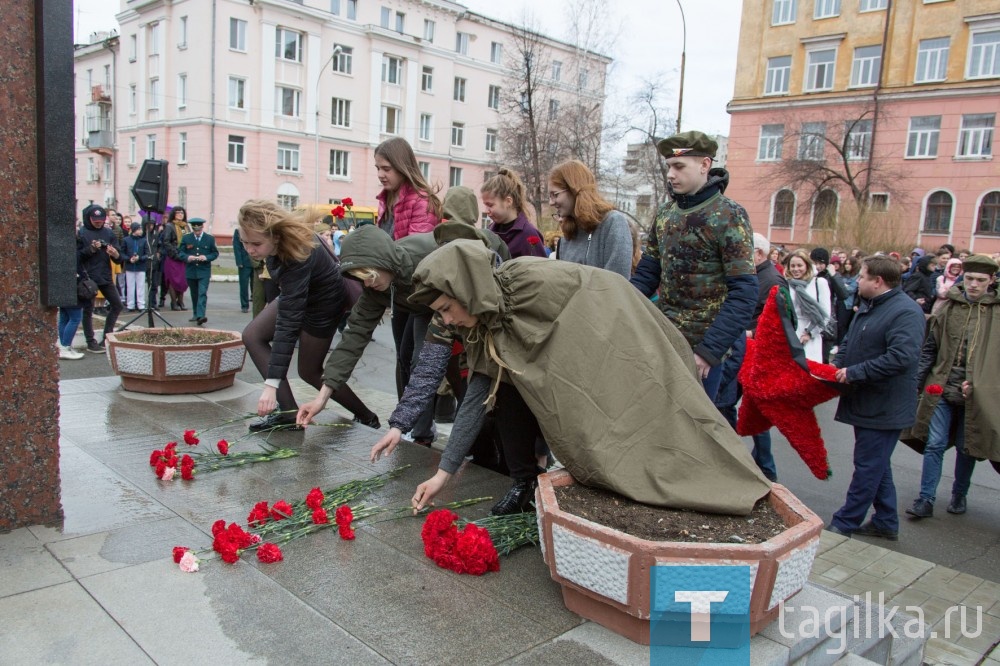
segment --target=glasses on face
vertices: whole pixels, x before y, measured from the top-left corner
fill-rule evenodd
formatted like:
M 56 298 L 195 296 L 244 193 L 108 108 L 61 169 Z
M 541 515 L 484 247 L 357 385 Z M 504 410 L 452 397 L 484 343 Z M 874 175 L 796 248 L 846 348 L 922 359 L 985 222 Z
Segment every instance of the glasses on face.
M 549 201 L 553 201 L 561 194 L 567 191 L 568 190 L 564 189 L 562 190 L 554 191 L 550 191 L 548 194 Z

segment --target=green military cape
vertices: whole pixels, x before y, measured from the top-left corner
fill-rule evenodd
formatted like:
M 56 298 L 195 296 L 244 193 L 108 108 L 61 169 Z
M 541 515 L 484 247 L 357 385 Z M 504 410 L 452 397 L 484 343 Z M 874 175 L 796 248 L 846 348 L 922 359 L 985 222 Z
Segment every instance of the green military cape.
M 478 241 L 456 240 L 430 254 L 414 271 L 412 303 L 430 304 L 442 293 L 453 297 L 480 319 L 475 329 L 464 333 L 471 369 L 513 383 L 535 416 L 551 450 L 578 482 L 608 489 L 647 504 L 717 513 L 746 515 L 771 487 L 755 465 L 743 443 L 709 399 L 696 376 L 692 351 L 682 335 L 652 304 L 619 275 L 604 270 L 565 262 L 523 257 L 506 262 L 494 271 L 491 253 Z

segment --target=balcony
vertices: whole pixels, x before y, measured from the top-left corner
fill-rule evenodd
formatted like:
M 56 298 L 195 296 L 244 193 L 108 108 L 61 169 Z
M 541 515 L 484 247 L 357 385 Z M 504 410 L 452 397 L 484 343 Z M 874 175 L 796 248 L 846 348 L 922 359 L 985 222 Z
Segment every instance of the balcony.
M 106 89 L 103 85 L 95 85 L 91 87 L 92 102 L 106 104 L 110 104 L 112 100 L 111 101 L 110 91 Z
M 103 155 L 112 155 L 114 142 L 111 130 L 103 130 L 88 133 L 85 139 L 85 144 L 88 149 Z

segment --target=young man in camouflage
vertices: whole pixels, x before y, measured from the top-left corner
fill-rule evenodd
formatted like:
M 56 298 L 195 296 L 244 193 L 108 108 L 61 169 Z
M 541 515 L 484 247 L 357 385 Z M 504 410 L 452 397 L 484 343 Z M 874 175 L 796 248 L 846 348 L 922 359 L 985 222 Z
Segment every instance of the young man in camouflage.
M 661 140 L 656 147 L 669 166 L 668 188 L 672 201 L 661 208 L 650 231 L 646 249 L 631 281 L 645 296 L 652 296 L 660 288 L 659 306 L 668 319 L 679 329 L 693 349 L 706 392 L 714 399 L 721 377 L 721 363 L 735 341 L 749 328 L 757 299 L 758 286 L 753 254 L 753 234 L 745 209 L 723 195 L 729 181 L 728 171 L 711 166 L 718 147 L 715 141 L 701 132 L 689 131 Z

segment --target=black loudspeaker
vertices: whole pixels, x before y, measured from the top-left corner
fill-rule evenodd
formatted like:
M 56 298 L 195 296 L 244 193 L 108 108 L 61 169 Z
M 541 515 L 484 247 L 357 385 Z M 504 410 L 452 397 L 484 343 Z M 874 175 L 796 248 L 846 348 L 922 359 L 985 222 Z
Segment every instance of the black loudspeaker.
M 138 176 L 132 188 L 132 192 L 140 208 L 148 212 L 152 211 L 162 214 L 166 211 L 168 192 L 168 162 L 165 160 L 145 159 L 141 167 Z

